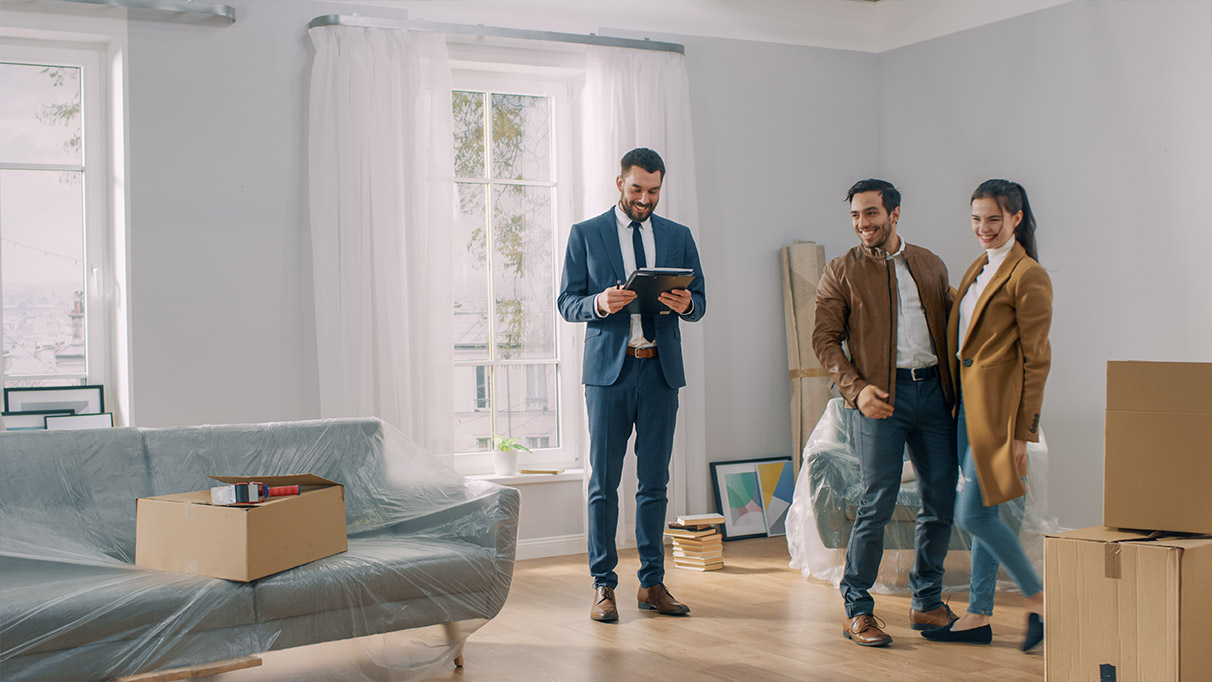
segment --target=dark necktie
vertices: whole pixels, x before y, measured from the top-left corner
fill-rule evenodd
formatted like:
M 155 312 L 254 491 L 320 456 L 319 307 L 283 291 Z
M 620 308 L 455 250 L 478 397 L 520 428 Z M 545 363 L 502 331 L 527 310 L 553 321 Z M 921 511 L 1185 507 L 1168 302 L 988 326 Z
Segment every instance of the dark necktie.
M 641 223 L 634 221 L 629 224 L 632 232 L 633 247 L 635 254 L 635 260 L 637 269 L 647 267 L 645 252 L 641 234 Z M 655 343 L 655 324 L 654 315 L 650 314 L 641 314 L 641 326 L 644 337 L 650 342 Z

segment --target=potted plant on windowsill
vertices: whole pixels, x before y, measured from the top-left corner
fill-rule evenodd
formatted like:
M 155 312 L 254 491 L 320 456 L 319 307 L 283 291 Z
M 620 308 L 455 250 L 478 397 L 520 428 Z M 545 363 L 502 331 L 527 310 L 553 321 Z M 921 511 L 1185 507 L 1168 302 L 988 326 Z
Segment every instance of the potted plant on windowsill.
M 494 434 L 493 439 L 494 443 L 493 464 L 495 475 L 515 475 L 519 472 L 518 459 L 518 452 L 523 451 L 530 453 L 530 449 L 520 444 L 518 438 L 506 438 Z

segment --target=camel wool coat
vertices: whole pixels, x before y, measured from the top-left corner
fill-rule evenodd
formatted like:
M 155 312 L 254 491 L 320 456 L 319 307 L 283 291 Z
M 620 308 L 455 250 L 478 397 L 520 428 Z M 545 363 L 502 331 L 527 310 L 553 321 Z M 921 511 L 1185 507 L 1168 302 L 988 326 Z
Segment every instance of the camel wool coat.
M 959 378 L 970 446 L 985 506 L 993 506 L 1026 494 L 1023 478 L 1027 472 L 1019 470 L 1013 458 L 1013 440 L 1039 441 L 1039 419 L 1051 357 L 1049 334 L 1052 312 L 1052 287 L 1046 271 L 1016 242 L 976 302 L 966 336 L 957 356 L 950 356 L 951 376 Z M 958 348 L 960 302 L 989 260 L 985 253 L 968 268 L 958 288 L 948 325 L 949 348 Z

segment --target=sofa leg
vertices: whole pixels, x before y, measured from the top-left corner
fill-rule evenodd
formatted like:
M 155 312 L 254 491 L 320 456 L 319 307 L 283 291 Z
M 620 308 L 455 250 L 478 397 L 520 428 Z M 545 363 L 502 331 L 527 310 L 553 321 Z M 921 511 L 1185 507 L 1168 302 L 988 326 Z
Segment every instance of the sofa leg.
M 450 641 L 458 641 L 459 630 L 454 623 L 448 622 L 444 624 L 445 633 Z M 456 667 L 460 668 L 464 667 L 463 643 L 459 643 L 453 662 Z

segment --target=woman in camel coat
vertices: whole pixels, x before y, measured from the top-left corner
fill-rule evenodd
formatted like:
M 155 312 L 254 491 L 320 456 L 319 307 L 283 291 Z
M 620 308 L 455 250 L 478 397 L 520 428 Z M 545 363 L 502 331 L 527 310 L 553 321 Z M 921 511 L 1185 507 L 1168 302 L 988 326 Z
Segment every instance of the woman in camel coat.
M 960 406 L 957 423 L 957 441 L 963 474 L 956 509 L 956 521 L 973 536 L 971 592 L 967 613 L 952 625 L 923 633 L 929 640 L 991 643 L 990 619 L 999 565 L 1004 565 L 1028 599 L 1029 619 L 1023 651 L 1035 647 L 1042 638 L 1042 585 L 1014 532 L 1000 519 L 997 505 L 1024 495 L 1027 470 L 1026 442 L 1038 442 L 1040 413 L 1051 358 L 1048 338 L 1052 311 L 1051 280 L 1035 258 L 1035 220 L 1022 185 L 1004 180 L 988 180 L 975 191 L 971 199 L 973 231 L 985 252 L 964 273 L 948 324 L 949 347 L 959 349 L 952 361 L 952 376 L 959 378 Z

